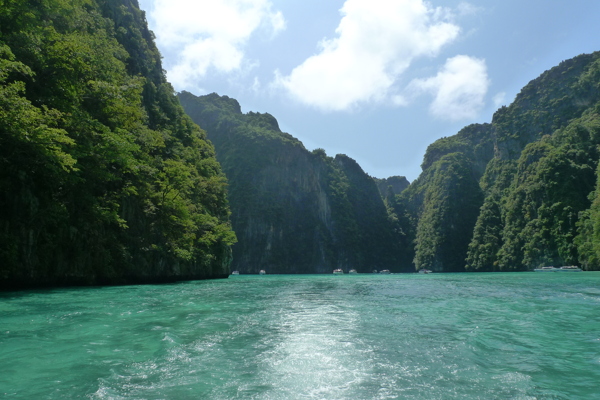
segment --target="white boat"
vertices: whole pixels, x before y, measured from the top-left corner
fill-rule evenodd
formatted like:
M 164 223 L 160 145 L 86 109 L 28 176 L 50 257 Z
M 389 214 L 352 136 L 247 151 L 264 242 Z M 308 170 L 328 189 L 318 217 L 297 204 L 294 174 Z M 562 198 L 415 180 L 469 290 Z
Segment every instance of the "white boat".
M 334 271 L 333 269 L 333 274 L 338 275 L 344 274 L 343 270 L 341 269 L 335 269 Z
M 548 267 L 543 267 L 534 269 L 535 272 L 557 272 L 559 269 L 552 266 L 546 266 Z
M 576 266 L 563 266 L 559 268 L 560 273 L 561 272 L 582 272 L 582 269 Z
M 534 269 L 535 272 L 582 272 L 582 269 L 576 266 L 564 266 L 560 267 L 546 266 L 548 267 L 543 267 Z
M 265 275 L 266 273 L 266 271 L 264 270 L 260 270 L 259 273 L 259 275 Z
M 349 272 L 349 274 L 357 274 L 357 271 L 355 269 L 351 269 Z
M 233 271 L 232 270 L 231 275 L 239 275 L 239 271 Z
M 390 274 L 390 271 L 386 269 L 382 270 L 378 273 L 383 274 Z
M 427 269 L 420 269 L 418 272 L 421 274 L 427 274 L 432 273 L 432 271 Z

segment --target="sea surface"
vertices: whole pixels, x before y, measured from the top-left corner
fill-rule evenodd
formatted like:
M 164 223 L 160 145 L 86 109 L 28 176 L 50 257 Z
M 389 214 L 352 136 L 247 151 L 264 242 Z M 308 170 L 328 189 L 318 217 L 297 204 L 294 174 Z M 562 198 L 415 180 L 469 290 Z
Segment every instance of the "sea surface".
M 180 284 L 61 289 L 0 293 L 0 398 L 13 399 L 475 399 L 600 399 L 600 272 L 564 273 L 528 273 L 411 274 L 297 275 L 234 276 L 224 280 L 186 282 Z

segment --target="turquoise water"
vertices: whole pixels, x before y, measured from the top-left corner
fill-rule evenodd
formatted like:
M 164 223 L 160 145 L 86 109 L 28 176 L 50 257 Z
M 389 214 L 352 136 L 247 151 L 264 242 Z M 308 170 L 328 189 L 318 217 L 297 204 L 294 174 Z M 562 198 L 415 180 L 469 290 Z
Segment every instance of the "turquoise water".
M 65 289 L 0 294 L 0 397 L 10 399 L 450 399 L 600 399 L 600 273 L 576 273 L 450 274 L 374 275 L 235 276 L 225 280 L 191 282 L 171 285 Z

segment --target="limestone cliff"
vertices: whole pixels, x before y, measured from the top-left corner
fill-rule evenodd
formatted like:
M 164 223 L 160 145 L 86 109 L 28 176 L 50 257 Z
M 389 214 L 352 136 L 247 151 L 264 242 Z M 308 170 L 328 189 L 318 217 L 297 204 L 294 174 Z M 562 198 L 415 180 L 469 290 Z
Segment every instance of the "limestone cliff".
M 42 2 L 4 2 L 0 8 L 0 288 L 11 289 L 36 286 L 122 284 L 228 277 L 231 258 L 230 246 L 235 240 L 229 221 L 229 210 L 225 193 L 226 181 L 205 134 L 184 113 L 163 73 L 158 51 L 136 0 L 96 0 L 81 2 L 50 0 Z
M 465 127 L 456 135 L 439 139 L 428 147 L 422 166 L 423 172 L 400 196 L 408 211 L 415 230 L 415 266 L 444 272 L 469 270 L 486 271 L 530 270 L 539 266 L 583 263 L 592 268 L 600 268 L 593 238 L 589 233 L 595 231 L 589 199 L 597 198 L 598 191 L 594 191 L 595 171 L 598 164 L 598 115 L 600 95 L 600 52 L 577 56 L 545 72 L 525 86 L 510 105 L 499 109 L 490 124 L 475 124 Z
M 374 181 L 349 157 L 342 155 L 330 158 L 320 148 L 312 152 L 305 149 L 301 142 L 280 130 L 276 121 L 270 114 L 251 113 L 243 114 L 236 100 L 215 94 L 198 97 L 183 91 L 178 98 L 189 116 L 206 131 L 216 150 L 217 156 L 229 180 L 229 196 L 232 212 L 231 221 L 239 241 L 233 248 L 232 268 L 244 273 L 256 273 L 263 268 L 269 273 L 331 273 L 332 269 L 341 268 L 347 271 L 353 268 L 363 272 L 384 268 L 398 271 L 408 267 L 401 264 L 396 256 L 398 246 L 390 228 L 386 209 Z

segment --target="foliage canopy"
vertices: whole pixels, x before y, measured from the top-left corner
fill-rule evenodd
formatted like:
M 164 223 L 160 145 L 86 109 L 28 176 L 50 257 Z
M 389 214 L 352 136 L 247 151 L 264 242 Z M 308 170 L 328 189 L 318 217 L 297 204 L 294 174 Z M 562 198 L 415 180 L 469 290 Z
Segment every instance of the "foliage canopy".
M 226 198 L 226 181 L 205 134 L 184 113 L 162 71 L 159 55 L 136 0 L 46 0 L 35 2 L 3 0 L 0 4 L 0 223 L 0 278 L 4 287 L 19 285 L 120 283 L 134 281 L 155 281 L 227 275 L 230 249 L 235 237 L 229 224 L 229 210 Z

